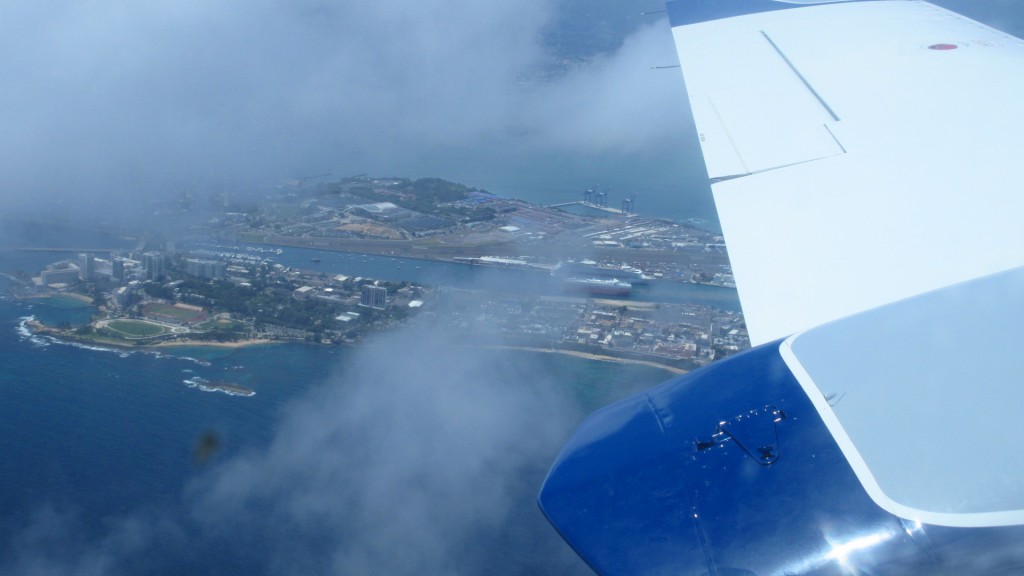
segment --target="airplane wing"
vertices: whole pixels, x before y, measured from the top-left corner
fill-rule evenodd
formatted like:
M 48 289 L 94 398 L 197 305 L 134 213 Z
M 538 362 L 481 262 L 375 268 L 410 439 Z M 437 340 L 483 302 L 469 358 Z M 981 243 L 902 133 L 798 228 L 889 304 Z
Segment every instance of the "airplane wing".
M 925 2 L 910 0 L 865 1 L 687 0 L 668 4 L 688 94 L 754 349 L 598 411 L 579 427 L 552 468 L 539 497 L 542 510 L 574 549 L 600 574 L 1011 574 L 1024 569 L 1024 467 L 1016 453 L 1024 428 L 1016 407 L 1024 405 L 1024 361 L 1018 351 L 1024 307 L 1024 202 L 1017 168 L 1024 146 L 1015 131 L 1024 124 L 1024 41 Z
M 1024 261 L 1024 196 L 1019 193 L 1020 136 L 1015 127 L 1023 126 L 1024 48 L 1022 41 L 922 1 L 837 2 L 819 5 L 750 0 L 737 2 L 673 2 L 673 30 L 702 147 L 713 190 L 753 344 L 757 344 L 938 287 L 1020 266 Z M 686 17 L 694 5 L 789 6 L 785 9 L 692 24 Z

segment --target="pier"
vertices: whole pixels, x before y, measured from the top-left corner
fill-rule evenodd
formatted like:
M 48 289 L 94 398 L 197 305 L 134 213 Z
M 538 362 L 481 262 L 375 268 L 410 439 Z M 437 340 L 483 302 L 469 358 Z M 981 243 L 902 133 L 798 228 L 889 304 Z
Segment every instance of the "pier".
M 545 208 L 561 208 L 569 206 L 582 206 L 602 211 L 611 214 L 622 216 L 633 216 L 630 212 L 586 201 L 573 201 L 571 202 L 567 202 L 545 206 Z

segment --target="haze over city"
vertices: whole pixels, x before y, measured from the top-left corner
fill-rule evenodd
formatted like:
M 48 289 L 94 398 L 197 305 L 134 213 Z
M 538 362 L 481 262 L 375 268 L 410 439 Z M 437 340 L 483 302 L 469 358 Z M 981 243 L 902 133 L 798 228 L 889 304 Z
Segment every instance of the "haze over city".
M 0 73 L 9 80 L 5 93 L 2 191 L 6 206 L 68 212 L 59 205 L 74 198 L 75 210 L 108 211 L 181 190 L 246 192 L 305 175 L 324 173 L 446 177 L 486 188 L 515 171 L 539 171 L 531 162 L 552 154 L 595 170 L 602 158 L 641 157 L 690 140 L 686 110 L 678 105 L 682 81 L 674 71 L 653 72 L 649 67 L 675 63 L 671 38 L 661 14 L 645 17 L 613 2 L 593 3 L 532 0 L 508 6 L 481 6 L 472 2 L 256 2 L 242 7 L 214 6 L 192 1 L 129 6 L 114 2 L 73 5 L 60 2 L 6 7 L 2 25 L 6 58 Z

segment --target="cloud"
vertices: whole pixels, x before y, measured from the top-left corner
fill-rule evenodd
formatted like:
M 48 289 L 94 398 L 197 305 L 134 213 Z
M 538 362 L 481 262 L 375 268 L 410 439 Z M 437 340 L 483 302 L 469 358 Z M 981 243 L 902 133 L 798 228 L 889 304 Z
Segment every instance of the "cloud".
M 1 153 L 7 166 L 5 187 L 77 186 L 79 191 L 102 192 L 105 185 L 117 190 L 136 186 L 135 193 L 170 182 L 235 180 L 327 162 L 345 163 L 345 154 L 382 153 L 408 139 L 444 141 L 471 137 L 477 126 L 493 124 L 514 78 L 539 55 L 535 36 L 546 19 L 545 2 L 531 0 L 507 6 L 482 6 L 472 2 L 283 2 L 270 0 L 242 3 L 210 4 L 196 1 L 140 3 L 100 0 L 87 3 L 52 2 L 2 8 L 0 31 L 9 58 L 0 67 L 5 82 L 4 125 L 9 127 Z
M 191 0 L 147 2 L 43 0 L 30 3 L 5 3 L 0 9 L 0 81 L 0 126 L 0 200 L 7 210 L 42 205 L 75 213 L 123 209 L 172 191 L 252 190 L 290 178 L 326 172 L 450 177 L 481 187 L 503 179 L 497 172 L 523 173 L 553 154 L 560 157 L 575 187 L 582 174 L 622 158 L 658 158 L 658 169 L 679 171 L 672 179 L 705 188 L 678 71 L 650 69 L 676 63 L 670 31 L 664 19 L 640 25 L 634 11 L 609 0 L 524 0 L 509 4 L 451 0 L 357 2 L 353 0 L 260 0 L 213 3 Z M 1009 0 L 941 2 L 1013 25 L 1018 15 Z M 591 52 L 566 58 L 566 45 L 588 45 Z M 568 59 L 576 65 L 552 74 L 553 63 Z M 678 155 L 692 159 L 683 166 L 671 162 Z M 553 41 L 552 29 L 567 33 Z M 544 177 L 529 183 L 544 188 Z M 636 173 L 651 172 L 645 164 Z
M 587 151 L 593 153 L 611 151 L 618 154 L 657 150 L 692 125 L 683 85 L 678 69 L 651 69 L 656 66 L 673 66 L 678 63 L 667 21 L 659 20 L 641 27 L 628 37 L 617 51 L 598 57 L 588 65 L 577 69 L 558 81 L 545 86 L 537 104 L 531 108 L 532 121 L 547 128 L 540 139 L 545 143 L 563 150 Z
M 499 351 L 453 346 L 448 337 L 423 328 L 398 331 L 356 351 L 355 357 L 326 387 L 290 409 L 268 450 L 232 460 L 192 487 L 191 498 L 197 520 L 208 534 L 265 542 L 272 573 L 476 574 L 501 564 L 503 573 L 537 573 L 561 565 L 560 573 L 582 567 L 542 518 L 533 498 L 546 466 L 580 415 L 564 382 L 556 382 L 538 367 L 515 363 Z M 517 558 L 501 558 L 512 550 Z
M 88 523 L 73 509 L 58 509 L 51 505 L 46 505 L 37 510 L 4 549 L 5 555 L 0 564 L 0 576 L 111 576 L 119 574 L 135 574 L 154 569 L 158 550 L 180 550 L 184 535 L 178 523 L 170 517 L 141 511 L 105 522 L 104 535 L 97 539 L 91 538 Z
M 7 56 L 0 65 L 0 121 L 6 128 L 0 144 L 0 198 L 9 206 L 76 200 L 76 209 L 99 202 L 108 210 L 181 188 L 251 188 L 290 177 L 329 171 L 402 173 L 427 170 L 419 158 L 428 152 L 438 172 L 444 172 L 445 149 L 453 156 L 486 147 L 510 153 L 525 146 L 538 149 L 640 148 L 667 123 L 656 118 L 669 92 L 678 97 L 678 83 L 648 68 L 671 57 L 671 39 L 664 21 L 647 27 L 621 48 L 562 75 L 540 74 L 553 56 L 541 40 L 557 21 L 559 1 L 525 0 L 510 5 L 446 0 L 364 2 L 303 0 L 208 3 L 192 0 L 140 3 L 106 0 L 80 3 L 52 0 L 0 7 L 0 46 Z
M 163 501 L 137 510 L 113 511 L 108 518 L 84 518 L 73 505 L 42 507 L 2 545 L 1 576 L 175 573 L 354 574 L 584 574 L 591 573 L 546 522 L 536 503 L 536 494 L 551 460 L 582 415 L 571 380 L 557 379 L 542 362 L 496 349 L 459 346 L 467 337 L 418 322 L 380 336 L 346 354 L 333 377 L 289 405 L 275 423 L 270 445 L 232 456 L 195 476 L 178 501 Z

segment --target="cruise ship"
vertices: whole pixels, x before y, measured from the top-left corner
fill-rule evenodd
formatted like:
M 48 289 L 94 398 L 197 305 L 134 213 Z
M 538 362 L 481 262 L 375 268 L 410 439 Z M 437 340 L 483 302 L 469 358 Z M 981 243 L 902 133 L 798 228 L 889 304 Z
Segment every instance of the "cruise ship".
M 595 295 L 622 296 L 630 294 L 632 287 L 631 283 L 612 278 L 597 278 L 567 277 L 563 282 L 564 290 L 571 291 L 584 292 L 591 295 Z
M 577 261 L 568 261 L 560 263 L 552 270 L 552 275 L 579 278 L 614 279 L 634 285 L 649 283 L 653 278 L 647 276 L 639 269 L 625 265 L 619 268 L 602 266 L 596 262 L 588 260 Z

